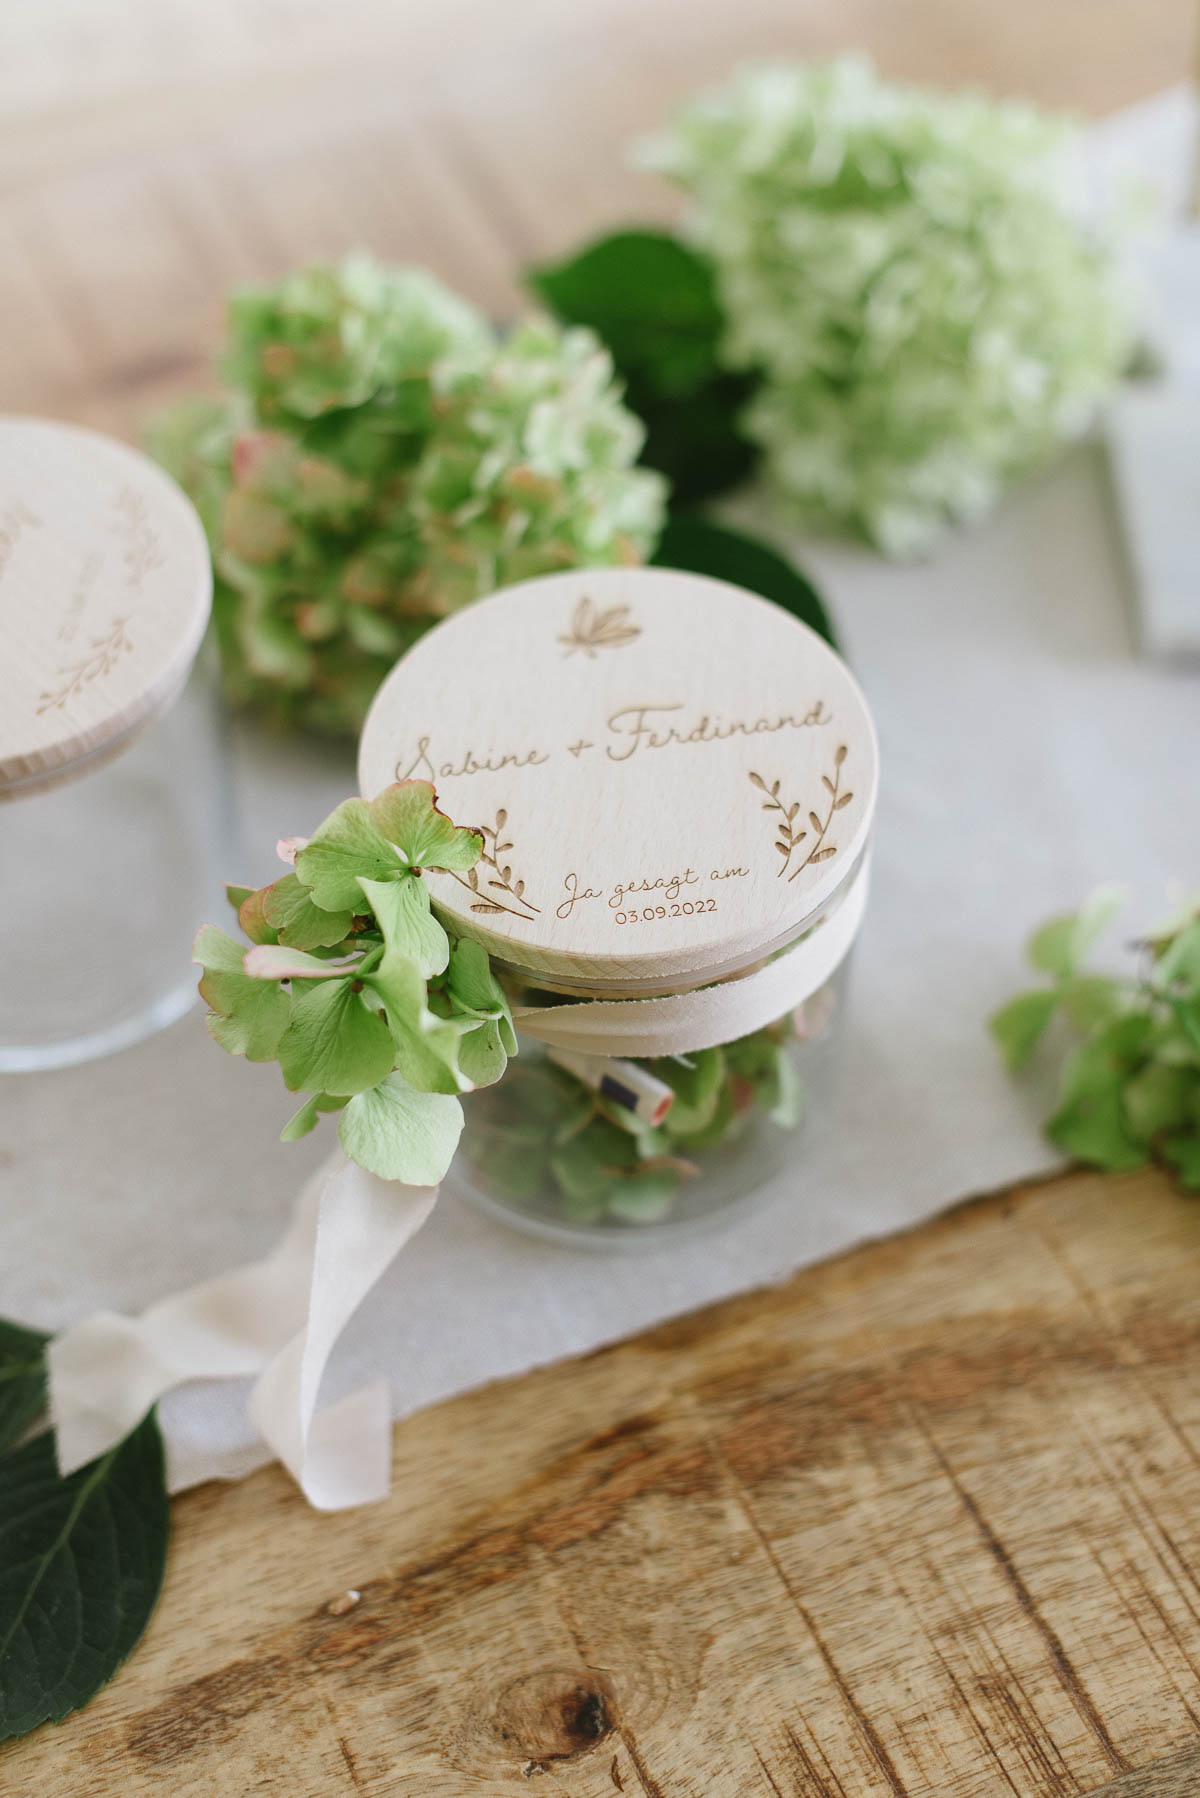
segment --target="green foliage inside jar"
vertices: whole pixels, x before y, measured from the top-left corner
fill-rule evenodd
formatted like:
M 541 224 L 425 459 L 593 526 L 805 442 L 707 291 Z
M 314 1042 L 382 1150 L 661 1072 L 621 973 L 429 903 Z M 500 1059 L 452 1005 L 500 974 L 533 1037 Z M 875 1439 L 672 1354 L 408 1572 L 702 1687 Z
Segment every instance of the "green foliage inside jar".
M 707 1156 L 734 1145 L 764 1119 L 787 1131 L 800 1123 L 805 1096 L 790 1053 L 798 1023 L 791 1014 L 738 1040 L 691 1054 L 640 1061 L 635 1065 L 670 1089 L 674 1097 L 660 1123 L 646 1123 L 607 1092 L 595 1090 L 528 1041 L 518 1062 L 511 1063 L 501 1085 L 471 1097 L 461 1151 L 480 1187 L 517 1208 L 535 1204 L 574 1225 L 649 1225 L 669 1217 L 685 1184 L 701 1175 Z

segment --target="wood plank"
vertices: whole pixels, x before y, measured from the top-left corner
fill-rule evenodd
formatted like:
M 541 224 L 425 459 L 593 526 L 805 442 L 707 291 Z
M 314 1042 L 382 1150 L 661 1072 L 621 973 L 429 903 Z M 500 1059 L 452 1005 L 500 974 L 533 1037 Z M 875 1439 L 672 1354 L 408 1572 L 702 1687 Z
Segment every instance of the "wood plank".
M 1085 1798 L 1193 1798 L 1200 1789 L 1200 1744 L 1190 1743 L 1143 1769 L 1129 1773 L 1085 1796 Z
M 794 1798 L 1048 1798 L 1052 1795 L 1179 1798 L 1200 1762 L 1200 1211 L 1154 1173 L 1113 1179 L 1077 1174 L 966 1206 L 922 1228 L 586 1357 L 450 1401 L 397 1428 L 393 1497 L 364 1513 L 316 1517 L 273 1468 L 234 1488 L 206 1487 L 180 1500 L 166 1595 L 142 1649 L 86 1714 L 0 1751 L 0 1787 L 8 1798 L 171 1792 L 174 1798 L 239 1798 L 251 1791 L 473 1798 L 543 1779 L 546 1791 L 595 1798 L 621 1791 L 676 1798 L 782 1794 Z
M 202 381 L 218 340 L 222 297 L 229 287 L 362 244 L 389 258 L 422 260 L 498 317 L 519 308 L 521 263 L 559 253 L 605 225 L 671 217 L 677 200 L 663 182 L 630 164 L 629 148 L 694 87 L 724 78 L 739 61 L 766 55 L 825 55 L 852 42 L 874 53 L 888 73 L 1023 92 L 1043 101 L 1099 112 L 1185 75 L 1194 21 L 1192 0 L 1144 0 L 1135 17 L 1109 0 L 980 7 L 975 0 L 849 0 L 745 0 L 736 8 L 697 8 L 688 0 L 587 0 L 571 9 L 525 0 L 514 10 L 455 0 L 435 11 L 385 0 L 350 0 L 333 14 L 309 0 L 206 7 L 203 31 L 186 0 L 123 0 L 99 35 L 86 19 L 87 0 L 13 0 L 0 27 L 0 242 L 16 234 L 21 273 L 0 279 L 36 289 L 45 316 L 5 335 L 0 362 L 5 401 L 135 436 L 164 396 Z

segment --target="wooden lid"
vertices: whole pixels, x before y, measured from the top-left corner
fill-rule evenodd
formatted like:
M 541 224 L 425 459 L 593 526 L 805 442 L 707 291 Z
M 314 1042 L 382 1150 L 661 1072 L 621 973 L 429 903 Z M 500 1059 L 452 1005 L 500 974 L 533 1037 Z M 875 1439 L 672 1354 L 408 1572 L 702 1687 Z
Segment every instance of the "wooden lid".
M 396 665 L 373 702 L 360 745 L 359 782 L 368 798 L 396 779 L 429 778 L 452 819 L 484 830 L 485 854 L 470 883 L 448 874 L 430 876 L 434 901 L 447 921 L 527 978 L 579 989 L 649 991 L 731 973 L 790 941 L 825 908 L 862 858 L 874 810 L 878 761 L 874 729 L 863 696 L 843 662 L 820 637 L 778 607 L 727 583 L 664 569 L 630 568 L 560 573 L 510 587 L 440 622 Z
M 0 799 L 44 788 L 115 752 L 172 700 L 185 680 L 205 632 L 211 604 L 211 564 L 202 526 L 188 499 L 154 463 L 126 446 L 82 428 L 24 417 L 0 418 Z

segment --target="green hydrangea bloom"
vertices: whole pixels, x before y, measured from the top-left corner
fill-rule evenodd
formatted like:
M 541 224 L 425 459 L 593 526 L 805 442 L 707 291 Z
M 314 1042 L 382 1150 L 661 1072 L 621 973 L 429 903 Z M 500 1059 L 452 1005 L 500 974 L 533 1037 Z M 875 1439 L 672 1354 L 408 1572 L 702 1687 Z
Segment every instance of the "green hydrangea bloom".
M 337 267 L 300 270 L 273 287 L 234 296 L 230 308 L 224 396 L 183 400 L 157 421 L 151 447 L 196 502 L 210 540 L 216 577 L 214 609 L 230 696 L 266 708 L 277 720 L 339 732 L 355 731 L 379 683 L 397 658 L 433 621 L 497 586 L 565 567 L 639 561 L 653 548 L 664 518 L 666 490 L 660 476 L 636 467 L 643 429 L 622 403 L 609 356 L 592 335 L 533 318 L 502 339 L 482 315 L 422 270 L 384 268 L 359 255 Z
M 742 422 L 763 449 L 770 477 L 805 516 L 861 531 L 888 553 L 906 556 L 926 549 L 948 521 L 975 518 L 992 504 L 1005 478 L 1040 461 L 1055 444 L 1083 429 L 1129 358 L 1132 324 L 1128 298 L 1109 251 L 1083 227 L 1069 205 L 1066 124 L 1024 105 L 883 84 L 861 59 L 840 59 L 824 66 L 774 66 L 748 71 L 726 88 L 691 102 L 647 155 L 691 196 L 691 227 L 715 263 L 729 324 L 723 351 L 731 366 L 760 369 L 763 381 Z

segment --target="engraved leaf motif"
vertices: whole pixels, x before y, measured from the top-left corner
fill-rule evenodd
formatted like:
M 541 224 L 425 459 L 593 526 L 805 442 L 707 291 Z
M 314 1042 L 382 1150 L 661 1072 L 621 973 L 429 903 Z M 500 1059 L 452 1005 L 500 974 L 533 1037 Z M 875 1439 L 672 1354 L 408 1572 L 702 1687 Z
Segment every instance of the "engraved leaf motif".
M 598 650 L 604 648 L 618 648 L 635 640 L 641 633 L 640 627 L 631 622 L 629 605 L 621 604 L 601 610 L 585 595 L 577 602 L 568 633 L 560 635 L 557 640 L 564 645 L 566 656 L 580 650 L 593 660 Z
M 808 821 L 815 835 L 812 846 L 795 867 L 791 866 L 792 855 L 810 833 L 804 829 L 796 829 L 794 823 L 800 810 L 800 802 L 785 803 L 779 796 L 781 783 L 778 779 L 768 784 L 763 776 L 754 771 L 748 771 L 751 784 L 767 797 L 761 809 L 778 814 L 774 847 L 782 858 L 777 871 L 778 876 L 793 880 L 809 865 L 826 861 L 838 853 L 837 845 L 825 841 L 836 813 L 849 804 L 854 795 L 851 791 L 841 792 L 841 770 L 849 752 L 846 745 L 840 745 L 833 756 L 834 778 L 822 773 L 822 784 L 828 797 L 828 809 L 823 820 L 814 809 L 808 812 Z

